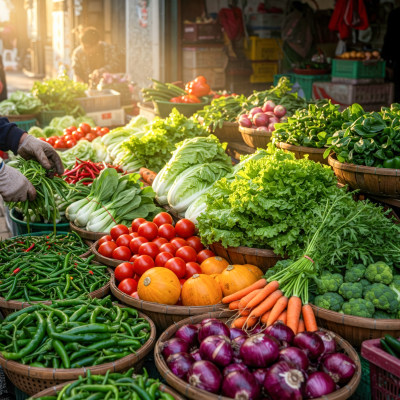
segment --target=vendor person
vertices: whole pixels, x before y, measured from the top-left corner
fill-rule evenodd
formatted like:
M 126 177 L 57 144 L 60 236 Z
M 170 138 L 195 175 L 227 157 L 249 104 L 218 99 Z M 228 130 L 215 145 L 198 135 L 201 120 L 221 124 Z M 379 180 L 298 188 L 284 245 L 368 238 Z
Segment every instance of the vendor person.
M 0 118 L 0 150 L 5 151 L 12 151 L 26 160 L 33 159 L 37 161 L 47 170 L 51 170 L 60 175 L 65 171 L 61 160 L 59 156 L 52 146 L 43 141 L 39 140 L 20 129 L 14 123 L 10 123 L 7 118 Z M 16 169 L 5 164 L 0 157 L 0 194 L 4 201 L 19 201 L 34 200 L 36 196 L 36 191 L 34 187 L 28 179 Z
M 73 52 L 72 57 L 72 67 L 74 79 L 79 82 L 89 83 L 90 79 L 97 84 L 103 73 L 108 72 L 113 73 L 123 69 L 120 66 L 120 60 L 112 45 L 102 41 L 96 28 L 92 27 L 88 27 L 83 29 L 79 36 L 80 44 Z

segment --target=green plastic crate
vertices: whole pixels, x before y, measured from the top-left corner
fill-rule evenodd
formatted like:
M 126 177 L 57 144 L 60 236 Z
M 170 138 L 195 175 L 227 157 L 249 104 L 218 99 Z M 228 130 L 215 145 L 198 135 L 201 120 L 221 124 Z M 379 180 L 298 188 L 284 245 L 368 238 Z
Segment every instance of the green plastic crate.
M 385 69 L 386 63 L 382 60 L 372 60 L 364 61 L 356 60 L 352 60 L 332 59 L 332 76 L 337 77 L 357 79 L 376 79 L 385 77 Z
M 308 75 L 294 74 L 294 78 L 295 82 L 299 84 L 299 85 L 302 89 L 303 90 L 305 99 L 308 100 L 312 99 L 312 91 L 313 83 L 316 82 L 324 82 L 329 81 L 331 80 L 331 76 L 330 74 L 318 75 Z
M 58 110 L 52 110 L 48 111 L 41 111 L 39 118 L 41 127 L 43 128 L 49 125 L 52 119 L 56 117 L 62 117 L 66 115 L 64 111 Z
M 278 74 L 274 75 L 273 85 L 275 86 L 277 85 L 280 78 L 284 76 L 288 78 L 291 83 L 295 83 L 295 74 L 291 73 L 284 73 L 282 74 Z
M 37 123 L 36 119 L 30 119 L 32 120 L 15 121 L 14 123 L 21 129 L 25 131 L 27 131 L 32 127 L 37 125 Z
M 370 400 L 371 398 L 371 390 L 370 375 L 370 371 L 369 362 L 358 353 L 360 359 L 362 371 L 360 383 L 355 393 L 350 398 L 350 400 Z

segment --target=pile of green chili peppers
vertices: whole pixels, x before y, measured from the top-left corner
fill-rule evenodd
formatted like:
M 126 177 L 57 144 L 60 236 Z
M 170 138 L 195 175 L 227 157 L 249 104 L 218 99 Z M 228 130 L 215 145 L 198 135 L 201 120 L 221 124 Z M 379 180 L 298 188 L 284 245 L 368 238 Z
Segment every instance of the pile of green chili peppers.
M 73 257 L 70 252 L 66 256 L 55 253 L 42 254 L 20 253 L 11 260 L 0 265 L 0 296 L 5 298 L 6 301 L 10 300 L 25 301 L 45 301 L 59 299 L 70 299 L 85 295 L 98 289 L 106 285 L 110 278 L 105 265 L 92 264 L 93 255 L 86 259 L 82 259 L 78 257 Z
M 124 373 L 110 373 L 109 370 L 105 376 L 97 375 L 91 375 L 90 370 L 85 378 L 81 377 L 76 381 L 67 385 L 55 396 L 40 397 L 38 400 L 65 400 L 69 399 L 102 400 L 174 400 L 173 396 L 160 390 L 160 383 L 158 380 L 149 378 L 145 368 L 142 375 L 132 375 L 133 368 Z
M 151 328 L 146 319 L 138 317 L 138 312 L 131 308 L 122 308 L 112 304 L 109 296 L 103 299 L 84 299 L 62 300 L 54 302 L 50 305 L 36 304 L 9 315 L 4 320 L 0 325 L 0 351 L 4 358 L 35 367 L 62 368 L 77 368 L 102 364 L 118 360 L 137 351 L 150 338 Z

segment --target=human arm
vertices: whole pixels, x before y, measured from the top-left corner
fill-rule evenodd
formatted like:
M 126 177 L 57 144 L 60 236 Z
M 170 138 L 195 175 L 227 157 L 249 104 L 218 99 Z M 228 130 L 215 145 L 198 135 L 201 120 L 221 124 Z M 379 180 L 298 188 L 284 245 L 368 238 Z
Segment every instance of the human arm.
M 16 155 L 18 149 L 20 140 L 24 133 L 24 131 L 18 128 L 16 124 L 11 122 L 6 118 L 0 118 L 0 150 L 7 151 L 11 150 Z

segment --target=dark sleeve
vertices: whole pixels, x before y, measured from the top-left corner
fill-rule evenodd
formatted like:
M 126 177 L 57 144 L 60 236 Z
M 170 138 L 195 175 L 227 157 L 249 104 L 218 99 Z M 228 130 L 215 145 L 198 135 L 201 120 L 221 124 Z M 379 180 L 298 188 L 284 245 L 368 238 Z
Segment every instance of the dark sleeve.
M 8 151 L 10 150 L 17 154 L 18 144 L 19 146 L 19 141 L 24 132 L 24 131 L 17 127 L 17 125 L 9 122 L 7 118 L 0 118 L 0 150 L 4 151 Z

